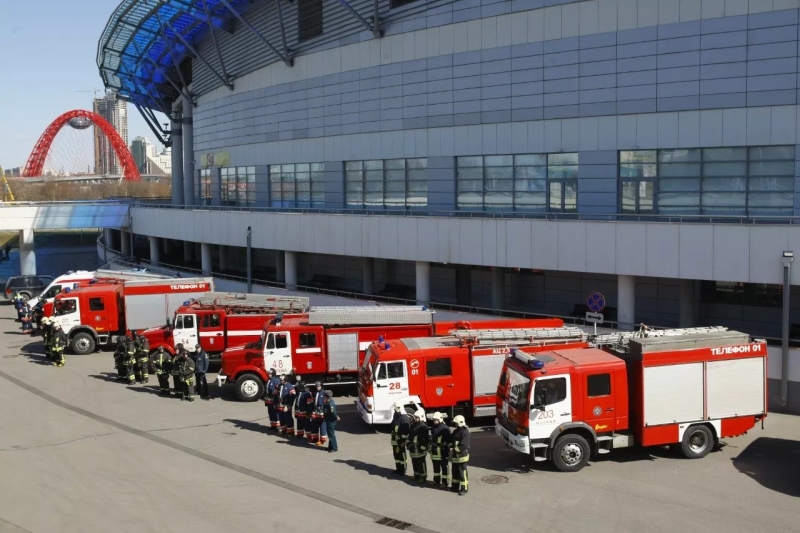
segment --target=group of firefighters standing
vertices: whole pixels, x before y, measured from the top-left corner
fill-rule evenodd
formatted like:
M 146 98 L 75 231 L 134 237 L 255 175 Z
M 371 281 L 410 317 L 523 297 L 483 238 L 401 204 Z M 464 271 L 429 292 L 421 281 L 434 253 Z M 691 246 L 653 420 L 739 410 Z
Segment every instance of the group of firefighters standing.
M 170 396 L 171 392 L 169 377 L 173 377 L 174 394 L 183 400 L 194 401 L 196 384 L 201 399 L 210 400 L 206 375 L 209 365 L 208 355 L 198 343 L 192 353 L 179 343 L 173 355 L 160 346 L 151 355 L 149 343 L 145 337 L 133 332 L 130 336 L 120 338 L 114 354 L 114 358 L 119 380 L 130 385 L 135 383 L 144 384 L 149 383 L 150 369 L 154 371 L 158 380 L 161 396 Z
M 411 458 L 415 481 L 421 485 L 427 484 L 463 495 L 468 493 L 468 477 L 467 468 L 471 438 L 465 419 L 461 414 L 452 418 L 456 428 L 452 433 L 440 412 L 433 413 L 432 418 L 433 425 L 429 428 L 424 410 L 419 409 L 412 416 L 407 413 L 402 402 L 397 402 L 394 407 L 391 434 L 391 442 L 395 463 L 395 475 L 405 476 L 407 465 L 407 451 Z M 433 480 L 427 481 L 427 457 L 430 453 L 433 467 Z

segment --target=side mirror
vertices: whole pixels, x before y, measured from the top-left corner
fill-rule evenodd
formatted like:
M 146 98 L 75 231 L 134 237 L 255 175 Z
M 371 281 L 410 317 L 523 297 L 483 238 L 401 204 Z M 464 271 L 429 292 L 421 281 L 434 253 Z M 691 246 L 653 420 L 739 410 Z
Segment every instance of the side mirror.
M 172 326 L 172 321 L 170 317 L 167 317 L 166 320 L 166 326 L 169 328 L 173 327 Z

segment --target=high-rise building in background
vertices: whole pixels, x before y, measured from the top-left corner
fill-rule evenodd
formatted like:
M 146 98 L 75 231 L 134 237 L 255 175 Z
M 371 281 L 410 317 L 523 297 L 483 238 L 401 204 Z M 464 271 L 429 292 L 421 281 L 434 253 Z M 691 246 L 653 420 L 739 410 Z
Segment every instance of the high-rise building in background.
M 150 142 L 148 138 L 139 136 L 132 141 L 130 148 L 133 157 L 139 171 L 142 175 L 171 175 L 171 149 L 167 148 L 159 154 L 157 146 Z
M 113 92 L 109 91 L 103 98 L 95 98 L 93 104 L 93 111 L 107 120 L 118 133 L 127 147 L 128 144 L 127 103 L 116 96 Z M 122 175 L 121 164 L 105 134 L 99 128 L 95 126 L 94 133 L 95 175 Z

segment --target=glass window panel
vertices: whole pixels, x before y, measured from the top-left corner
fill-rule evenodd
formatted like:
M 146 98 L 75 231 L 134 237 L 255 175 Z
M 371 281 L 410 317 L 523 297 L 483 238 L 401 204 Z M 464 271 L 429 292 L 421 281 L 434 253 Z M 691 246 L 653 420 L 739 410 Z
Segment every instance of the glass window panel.
M 515 190 L 519 192 L 546 192 L 546 180 L 542 179 L 528 179 L 526 180 L 515 180 Z
M 270 165 L 269 168 L 269 172 L 271 175 L 274 174 L 280 174 L 281 170 L 281 165 Z
M 365 190 L 368 192 L 380 192 L 384 190 L 384 185 L 383 181 L 368 181 L 365 185 Z
M 428 185 L 426 181 L 414 181 L 408 183 L 408 191 L 416 195 L 424 193 L 427 199 L 427 185 Z
M 546 208 L 546 193 L 544 190 L 540 192 L 517 191 L 514 195 L 514 204 L 517 209 L 535 209 L 542 210 Z
M 484 196 L 484 204 L 487 209 L 498 208 L 502 207 L 507 209 L 513 205 L 513 194 L 510 192 L 489 192 L 488 190 Z
M 386 182 L 384 189 L 388 192 L 399 192 L 404 193 L 406 189 L 405 182 Z M 368 186 L 372 184 L 368 184 Z
M 308 172 L 298 172 L 295 174 L 295 178 L 297 182 L 310 182 L 310 173 Z
M 700 162 L 701 152 L 699 149 L 677 149 L 675 150 L 662 150 L 658 151 L 658 163 L 664 163 L 695 162 Z
M 394 159 L 392 160 L 385 160 L 385 169 L 405 169 L 405 159 Z
M 324 172 L 320 171 L 316 171 L 312 170 L 310 174 L 311 178 L 311 181 L 315 183 L 323 183 L 324 181 Z
M 401 169 L 402 170 L 386 170 L 384 174 L 386 182 L 398 182 L 396 183 L 404 184 L 406 177 L 406 171 Z
M 459 169 L 463 167 L 483 167 L 483 158 L 479 156 L 472 156 L 468 157 L 457 157 L 457 166 Z
M 466 168 L 458 168 L 458 181 L 465 180 L 473 180 L 477 179 L 482 180 L 483 176 L 483 167 L 468 167 Z
M 747 179 L 742 177 L 715 177 L 713 178 L 703 178 L 702 185 L 703 191 L 745 191 Z
M 369 170 L 364 172 L 366 182 L 383 182 L 384 173 L 382 170 Z
M 364 161 L 364 169 L 367 170 L 382 170 L 383 168 L 383 160 L 370 160 L 368 161 Z
M 406 176 L 409 181 L 427 181 L 427 174 L 426 170 L 406 170 Z
M 660 209 L 664 207 L 683 206 L 700 206 L 700 193 L 682 192 L 659 192 L 658 204 Z
M 547 176 L 547 166 L 516 166 L 514 169 L 515 179 L 527 179 L 534 178 L 545 179 Z
M 479 180 L 458 180 L 458 192 L 482 192 L 483 188 L 483 179 Z
M 556 210 L 560 210 L 562 207 L 562 201 L 561 203 L 562 196 L 563 182 L 552 182 L 549 186 L 550 191 L 549 197 L 550 209 Z
M 484 156 L 484 166 L 487 167 L 509 166 L 509 167 L 513 165 L 513 156 Z
M 494 179 L 512 180 L 513 176 L 513 167 L 485 167 L 485 177 L 487 181 Z
M 659 174 L 658 175 L 659 178 L 668 177 L 686 177 L 695 176 L 699 177 L 701 173 L 701 166 L 698 164 L 692 164 L 675 163 L 671 164 L 660 164 L 658 170 Z
M 794 176 L 794 161 L 772 161 L 770 162 L 751 162 L 749 166 L 749 176 Z
M 256 169 L 255 171 L 255 166 L 249 166 L 251 167 L 246 167 L 246 171 L 248 175 L 249 174 L 255 175 Z
M 547 164 L 547 156 L 542 154 L 538 154 L 534 155 L 518 155 L 514 156 L 514 164 L 519 166 L 528 165 L 528 166 L 533 165 L 543 166 Z
M 310 168 L 310 164 L 297 164 L 295 168 L 296 172 L 309 172 Z
M 406 159 L 406 169 L 427 169 L 427 158 L 417 158 L 413 159 Z
M 791 192 L 794 192 L 794 177 L 786 178 L 758 177 L 757 178 L 750 177 L 748 184 L 749 191 Z
M 654 163 L 657 161 L 656 150 L 641 150 L 639 151 L 624 151 L 620 152 L 620 163 Z
M 703 176 L 747 176 L 747 164 L 744 162 L 732 162 L 730 163 L 707 163 L 703 164 Z
M 487 193 L 491 191 L 507 191 L 511 192 L 514 188 L 514 184 L 513 180 L 509 179 L 494 179 L 490 180 L 487 180 L 485 184 L 485 190 Z
M 345 168 L 347 171 L 362 170 L 363 166 L 363 161 L 347 161 L 345 164 Z
M 654 196 L 655 186 L 654 182 L 647 181 L 639 182 L 638 192 L 639 194 L 639 213 L 652 213 L 654 208 Z
M 749 150 L 749 156 L 751 160 L 756 161 L 760 160 L 764 161 L 769 160 L 789 160 L 794 161 L 795 155 L 795 151 L 794 146 L 771 146 L 767 147 L 751 147 Z
M 313 172 L 323 172 L 324 170 L 324 164 L 322 163 L 314 163 L 310 164 L 310 170 Z
M 578 166 L 548 166 L 548 179 L 573 179 L 577 178 L 578 170 Z
M 295 171 L 295 165 L 293 164 L 287 164 L 285 165 L 281 165 L 280 167 L 282 172 L 285 173 L 291 173 Z
M 703 149 L 702 154 L 702 158 L 704 162 L 718 162 L 741 161 L 747 161 L 747 148 L 714 148 L 712 149 Z
M 363 173 L 360 171 L 348 171 L 346 174 L 346 181 L 349 182 L 353 183 L 360 182 L 363 180 Z
M 700 178 L 670 178 L 668 179 L 659 179 L 658 183 L 659 191 L 699 191 L 701 182 Z
M 761 192 L 759 193 L 748 193 L 748 205 L 750 208 L 757 207 L 793 207 L 793 194 L 789 193 L 770 192 L 766 193 Z
M 732 192 L 714 192 L 704 193 L 702 196 L 702 203 L 703 207 L 745 207 L 746 203 L 746 195 L 742 192 Z
M 578 165 L 578 153 L 556 153 L 554 154 L 548 154 L 547 158 L 549 165 Z
M 629 178 L 655 178 L 657 175 L 657 164 L 620 164 L 620 177 Z
M 564 211 L 575 211 L 577 208 L 577 182 L 565 182 L 564 187 Z

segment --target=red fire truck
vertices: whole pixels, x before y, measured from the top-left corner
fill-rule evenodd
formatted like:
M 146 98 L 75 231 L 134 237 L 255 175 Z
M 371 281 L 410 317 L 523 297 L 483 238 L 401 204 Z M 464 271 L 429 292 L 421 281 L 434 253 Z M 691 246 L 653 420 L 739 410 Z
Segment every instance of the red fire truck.
M 410 407 L 431 411 L 440 410 L 452 417 L 456 408 L 465 414 L 477 417 L 495 415 L 497 383 L 504 361 L 515 346 L 525 346 L 531 351 L 545 350 L 555 345 L 563 347 L 586 347 L 586 334 L 579 328 L 562 326 L 562 321 L 555 319 L 504 321 L 511 329 L 453 330 L 448 336 L 423 338 L 405 338 L 373 343 L 360 369 L 358 411 L 367 424 L 389 424 L 392 420 L 394 404 L 399 401 Z M 474 327 L 484 327 L 478 321 Z
M 749 335 L 720 328 L 683 329 L 600 335 L 590 340 L 591 347 L 581 349 L 558 349 L 536 353 L 524 347 L 517 349 L 504 365 L 498 388 L 502 401 L 497 411 L 496 432 L 511 448 L 531 456 L 534 461 L 551 461 L 560 471 L 573 472 L 584 468 L 591 456 L 634 445 L 648 446 L 671 445 L 688 458 L 701 458 L 708 454 L 720 439 L 744 434 L 766 416 L 766 380 L 767 346 L 765 341 L 751 339 Z
M 81 355 L 94 352 L 97 346 L 116 342 L 118 337 L 129 331 L 149 328 L 168 318 L 185 300 L 199 296 L 213 289 L 213 278 L 171 278 L 126 281 L 112 280 L 101 280 L 89 286 L 62 292 L 55 297 L 54 307 L 55 311 L 54 319 L 68 336 L 70 346 L 74 353 Z
M 163 345 L 169 353 L 174 353 L 174 348 L 179 344 L 193 348 L 198 342 L 209 355 L 212 361 L 218 359 L 225 348 L 240 346 L 257 341 L 261 338 L 265 323 L 276 316 L 279 312 L 293 315 L 307 312 L 310 298 L 294 296 L 280 296 L 238 293 L 208 293 L 181 306 L 175 311 L 174 321 L 166 325 L 145 330 L 141 333 L 148 341 L 152 351 Z
M 218 379 L 220 384 L 235 383 L 238 397 L 244 401 L 253 401 L 261 397 L 269 368 L 274 368 L 280 374 L 295 374 L 308 381 L 320 379 L 327 384 L 355 383 L 367 347 L 379 338 L 390 339 L 429 336 L 446 332 L 457 327 L 454 322 L 434 324 L 432 311 L 424 307 L 406 306 L 312 307 L 308 314 L 292 317 L 277 316 L 265 326 L 261 342 L 257 348 L 235 348 L 225 350 L 222 356 L 222 366 Z M 551 320 L 551 325 L 561 325 L 561 320 Z

